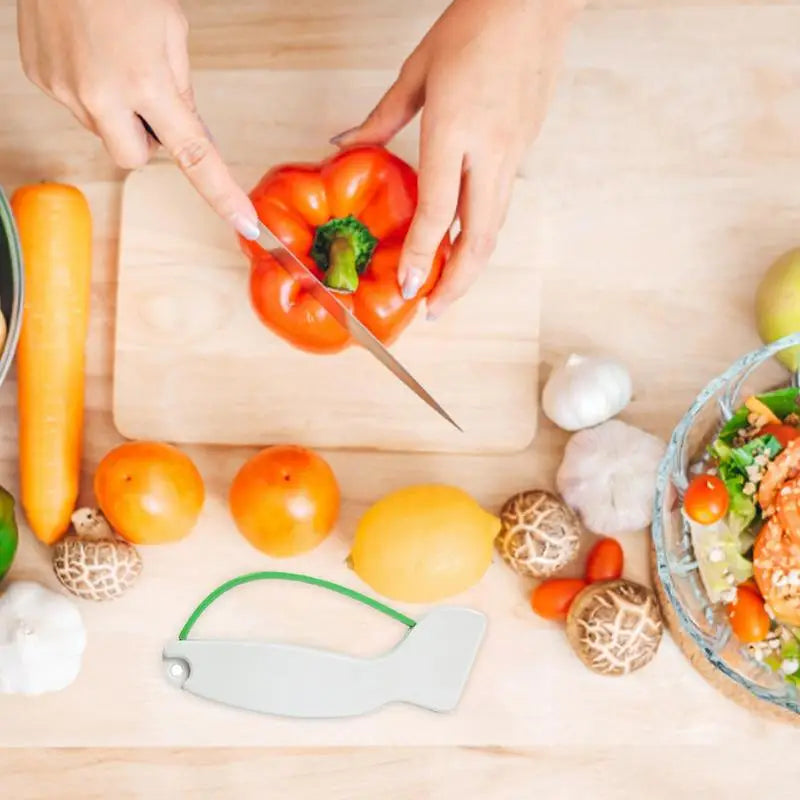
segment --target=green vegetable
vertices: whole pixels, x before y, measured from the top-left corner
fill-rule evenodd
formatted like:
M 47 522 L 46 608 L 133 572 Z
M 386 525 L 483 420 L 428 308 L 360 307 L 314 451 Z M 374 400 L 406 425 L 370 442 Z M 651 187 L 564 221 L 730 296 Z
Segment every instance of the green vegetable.
M 10 568 L 17 550 L 18 540 L 18 530 L 14 512 L 15 502 L 13 496 L 0 486 L 0 581 L 4 577 Z
M 800 388 L 794 387 L 789 387 L 772 391 L 764 394 L 756 395 L 757 399 L 766 405 L 778 418 L 782 420 L 791 413 L 800 413 Z M 726 424 L 719 433 L 719 439 L 726 443 L 730 444 L 740 430 L 747 427 L 747 421 L 750 411 L 743 405 Z
M 746 469 L 754 464 L 757 456 L 762 454 L 766 455 L 771 459 L 780 453 L 782 449 L 780 442 L 773 435 L 766 435 L 755 438 L 741 447 L 735 448 L 730 448 L 730 457 L 737 466 L 746 474 Z
M 798 662 L 798 669 L 790 674 L 784 675 L 785 680 L 800 687 L 800 641 L 795 637 L 783 643 L 780 651 L 780 655 L 770 655 L 763 660 L 773 671 L 779 671 L 785 660 L 794 660 Z
M 747 468 L 753 465 L 757 456 L 763 454 L 773 459 L 782 449 L 777 439 L 769 434 L 754 439 L 741 447 L 734 448 L 719 438 L 710 446 L 709 451 L 717 464 L 719 476 L 728 490 L 730 501 L 728 516 L 728 521 L 735 535 L 741 536 L 755 519 L 758 513 L 754 495 L 745 495 L 744 485 L 749 482 Z M 743 539 L 743 552 L 747 549 Z
M 701 525 L 689 519 L 693 548 L 702 580 L 711 602 L 717 602 L 723 600 L 726 592 L 733 586 L 728 580 L 728 574 L 733 575 L 734 585 L 745 582 L 753 575 L 752 564 L 742 555 L 740 539 L 731 527 L 722 520 L 710 525 Z
M 333 219 L 317 228 L 310 254 L 321 271 L 325 274 L 324 281 L 327 286 L 340 291 L 353 292 L 357 289 L 360 275 L 367 269 L 378 241 L 361 221 L 351 215 L 346 217 Z

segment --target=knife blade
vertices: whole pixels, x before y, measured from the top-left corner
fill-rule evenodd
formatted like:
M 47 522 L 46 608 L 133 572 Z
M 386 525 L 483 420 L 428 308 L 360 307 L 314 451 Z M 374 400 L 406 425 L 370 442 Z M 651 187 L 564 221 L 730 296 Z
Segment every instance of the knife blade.
M 434 398 L 358 319 L 349 310 L 314 274 L 282 241 L 259 220 L 259 236 L 256 242 L 262 249 L 270 255 L 315 298 L 338 323 L 347 330 L 354 340 L 367 350 L 419 397 L 457 429 L 463 433 L 463 430 Z

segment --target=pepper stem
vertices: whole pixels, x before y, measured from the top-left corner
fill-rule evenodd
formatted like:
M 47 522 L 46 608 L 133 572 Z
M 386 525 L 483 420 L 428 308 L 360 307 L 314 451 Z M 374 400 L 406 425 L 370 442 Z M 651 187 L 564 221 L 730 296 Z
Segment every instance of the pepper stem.
M 357 290 L 359 283 L 359 277 L 368 267 L 378 240 L 370 233 L 367 226 L 352 215 L 346 217 L 334 218 L 317 228 L 310 253 L 317 266 L 324 276 L 324 282 L 330 288 L 337 291 L 351 293 Z
M 332 241 L 329 250 L 329 266 L 324 277 L 324 284 L 335 291 L 350 293 L 355 292 L 358 287 L 359 279 L 356 264 L 355 250 L 349 238 L 341 235 Z

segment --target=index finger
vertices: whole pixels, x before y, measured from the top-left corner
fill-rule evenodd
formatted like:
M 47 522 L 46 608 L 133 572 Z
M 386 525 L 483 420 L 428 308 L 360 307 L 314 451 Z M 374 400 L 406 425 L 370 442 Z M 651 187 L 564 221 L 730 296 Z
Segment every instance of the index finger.
M 247 239 L 254 239 L 258 237 L 257 215 L 251 201 L 239 185 L 235 182 L 219 152 L 209 137 L 199 117 L 187 105 L 176 88 L 170 85 L 168 89 L 152 99 L 138 110 L 166 149 L 170 153 L 197 191 L 221 217 L 227 220 Z

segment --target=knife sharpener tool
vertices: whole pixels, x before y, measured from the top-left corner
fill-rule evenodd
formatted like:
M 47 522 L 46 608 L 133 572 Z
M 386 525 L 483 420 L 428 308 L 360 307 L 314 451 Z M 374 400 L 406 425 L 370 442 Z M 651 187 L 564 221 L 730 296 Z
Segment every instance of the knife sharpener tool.
M 370 597 L 336 583 L 298 573 L 280 572 L 255 572 L 232 579 L 211 592 L 192 613 L 176 639 L 165 646 L 162 656 L 167 680 L 174 686 L 212 701 L 255 712 L 302 718 L 328 718 L 353 716 L 374 711 L 391 702 L 404 702 L 437 712 L 451 711 L 459 702 L 487 627 L 484 615 L 472 609 L 439 605 L 418 621 Z M 257 580 L 282 580 L 310 584 L 333 591 L 365 604 L 401 623 L 408 629 L 400 642 L 387 652 L 374 658 L 361 658 L 337 652 L 286 643 L 191 639 L 187 637 L 201 615 L 216 599 L 237 586 Z

